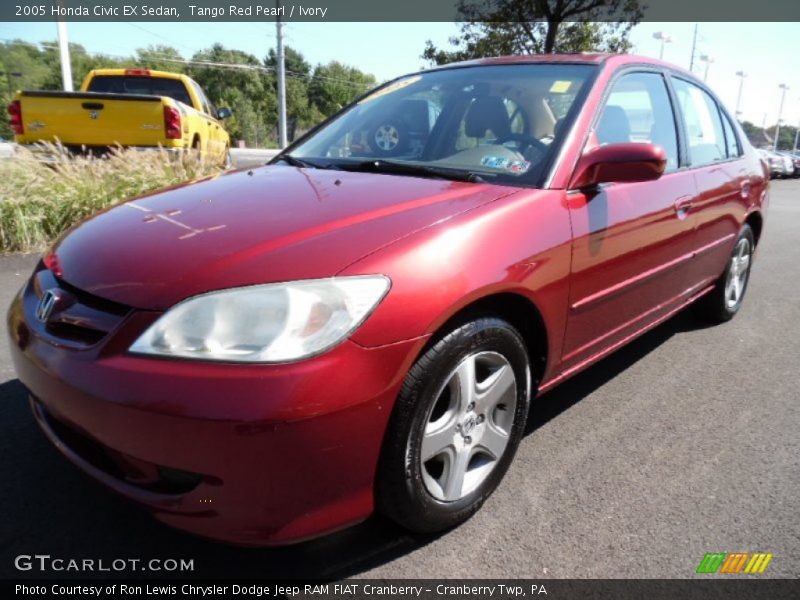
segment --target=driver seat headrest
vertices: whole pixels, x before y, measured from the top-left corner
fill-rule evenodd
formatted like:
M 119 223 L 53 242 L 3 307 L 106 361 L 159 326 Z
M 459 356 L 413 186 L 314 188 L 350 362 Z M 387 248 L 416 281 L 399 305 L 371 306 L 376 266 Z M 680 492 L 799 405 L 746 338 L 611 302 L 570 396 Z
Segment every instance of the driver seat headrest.
M 496 138 L 503 138 L 511 133 L 508 113 L 502 99 L 494 96 L 477 97 L 469 107 L 465 120 L 465 134 L 470 137 L 477 138 L 484 138 L 487 131 L 491 131 Z

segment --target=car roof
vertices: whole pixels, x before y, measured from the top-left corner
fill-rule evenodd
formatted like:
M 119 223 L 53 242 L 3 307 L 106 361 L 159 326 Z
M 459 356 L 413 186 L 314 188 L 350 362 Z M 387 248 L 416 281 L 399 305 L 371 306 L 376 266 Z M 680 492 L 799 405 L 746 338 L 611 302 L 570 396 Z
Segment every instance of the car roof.
M 574 53 L 568 54 L 514 55 L 483 58 L 451 63 L 435 67 L 430 70 L 486 65 L 525 64 L 585 64 L 606 65 L 613 67 L 629 64 L 645 64 L 660 67 L 664 67 L 694 77 L 691 73 L 676 65 L 649 57 L 631 54 L 593 53 Z

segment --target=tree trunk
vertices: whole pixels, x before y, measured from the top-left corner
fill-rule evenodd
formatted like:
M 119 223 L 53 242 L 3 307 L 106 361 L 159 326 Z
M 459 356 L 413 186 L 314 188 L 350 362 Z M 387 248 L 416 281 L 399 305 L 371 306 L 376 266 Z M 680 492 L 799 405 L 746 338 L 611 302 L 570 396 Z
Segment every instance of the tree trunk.
M 548 19 L 547 24 L 547 29 L 544 48 L 544 53 L 546 54 L 553 53 L 555 49 L 556 38 L 559 25 L 560 25 L 559 21 Z

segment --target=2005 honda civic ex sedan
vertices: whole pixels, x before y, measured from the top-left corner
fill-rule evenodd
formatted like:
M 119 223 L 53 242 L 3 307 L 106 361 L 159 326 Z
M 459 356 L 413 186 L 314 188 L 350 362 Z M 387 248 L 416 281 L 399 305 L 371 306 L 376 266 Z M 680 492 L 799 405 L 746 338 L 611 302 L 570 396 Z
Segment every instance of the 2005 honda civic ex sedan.
M 130 201 L 88 219 L 57 240 L 14 301 L 8 317 L 14 362 L 42 430 L 71 461 L 110 488 L 146 506 L 168 524 L 208 537 L 249 545 L 290 543 L 342 528 L 378 511 L 415 531 L 440 531 L 468 519 L 497 487 L 516 452 L 533 398 L 694 302 L 715 322 L 732 318 L 741 306 L 766 209 L 767 172 L 733 118 L 710 91 L 690 74 L 660 62 L 633 56 L 560 55 L 491 59 L 453 65 L 396 79 L 364 96 L 287 149 L 267 166 L 190 183 Z

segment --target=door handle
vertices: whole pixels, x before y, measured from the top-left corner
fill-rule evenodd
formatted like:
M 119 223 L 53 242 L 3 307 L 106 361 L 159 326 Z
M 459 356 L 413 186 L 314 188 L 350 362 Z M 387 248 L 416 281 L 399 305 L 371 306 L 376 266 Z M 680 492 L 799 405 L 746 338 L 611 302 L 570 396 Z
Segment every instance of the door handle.
M 750 192 L 750 182 L 748 178 L 740 183 L 740 191 L 741 197 L 745 200 L 749 198 Z
M 673 206 L 677 216 L 681 220 L 686 218 L 693 205 L 693 196 L 683 196 L 675 201 Z

